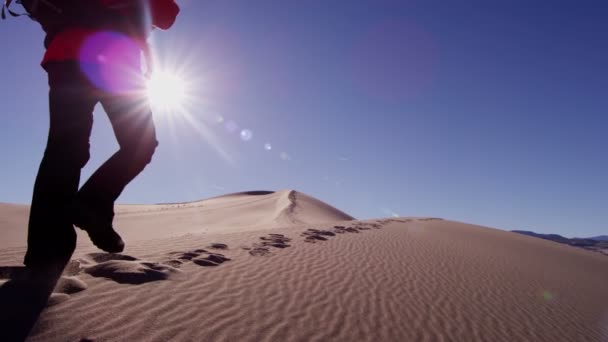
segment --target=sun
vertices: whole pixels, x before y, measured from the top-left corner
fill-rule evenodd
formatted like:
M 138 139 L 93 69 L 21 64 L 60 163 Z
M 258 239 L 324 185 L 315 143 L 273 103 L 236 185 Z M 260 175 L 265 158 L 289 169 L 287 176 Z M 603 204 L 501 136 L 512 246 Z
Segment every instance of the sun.
M 187 96 L 188 89 L 185 80 L 175 73 L 164 70 L 157 70 L 147 82 L 147 92 L 148 98 L 153 109 L 162 111 L 163 112 L 176 112 L 184 107 Z

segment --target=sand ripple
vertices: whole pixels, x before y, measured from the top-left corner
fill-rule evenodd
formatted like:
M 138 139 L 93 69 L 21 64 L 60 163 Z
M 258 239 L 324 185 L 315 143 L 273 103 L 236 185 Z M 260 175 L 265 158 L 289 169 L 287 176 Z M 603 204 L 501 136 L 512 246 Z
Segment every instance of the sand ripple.
M 232 260 L 215 267 L 200 267 L 192 262 L 181 265 L 182 277 L 132 286 L 81 274 L 90 287 L 66 301 L 47 309 L 31 337 L 32 341 L 94 339 L 98 341 L 182 341 L 522 341 L 600 341 L 607 338 L 608 294 L 606 290 L 608 258 L 593 253 L 550 244 L 510 233 L 448 221 L 430 220 L 411 220 L 407 222 L 383 221 L 376 229 L 362 230 L 357 234 L 321 235 L 328 238 L 318 243 L 308 243 L 304 240 L 312 234 L 335 229 L 331 225 L 273 230 L 292 240 L 287 248 L 274 248 L 271 255 L 262 258 L 251 255 L 241 248 L 226 247 L 221 252 Z M 206 236 L 200 246 L 207 246 L 214 241 L 220 241 L 228 246 L 240 246 L 260 241 L 257 235 Z M 120 262 L 121 267 L 137 260 L 107 260 L 97 265 Z M 115 268 L 106 265 L 103 272 Z

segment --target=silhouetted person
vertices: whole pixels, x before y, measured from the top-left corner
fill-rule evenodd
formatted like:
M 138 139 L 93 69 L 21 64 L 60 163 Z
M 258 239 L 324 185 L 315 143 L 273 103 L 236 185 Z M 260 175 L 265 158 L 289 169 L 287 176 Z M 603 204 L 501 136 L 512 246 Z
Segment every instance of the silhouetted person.
M 146 95 L 141 62 L 142 52 L 149 57 L 146 39 L 154 26 L 165 30 L 172 25 L 180 9 L 172 0 L 73 0 L 51 1 L 24 0 L 23 5 L 35 15 L 48 2 L 63 6 L 56 17 L 39 20 L 47 34 L 45 41 L 46 52 L 41 66 L 48 72 L 50 120 L 48 140 L 35 182 L 28 228 L 28 247 L 24 263 L 29 268 L 46 267 L 51 264 L 64 266 L 69 260 L 77 244 L 74 225 L 86 231 L 94 244 L 104 251 L 114 253 L 123 251 L 124 243 L 113 227 L 114 203 L 128 183 L 134 179 L 150 161 L 157 145 L 154 123 Z M 93 123 L 93 109 L 98 102 L 102 105 L 110 121 L 120 148 L 79 188 L 81 170 L 89 159 L 89 140 Z

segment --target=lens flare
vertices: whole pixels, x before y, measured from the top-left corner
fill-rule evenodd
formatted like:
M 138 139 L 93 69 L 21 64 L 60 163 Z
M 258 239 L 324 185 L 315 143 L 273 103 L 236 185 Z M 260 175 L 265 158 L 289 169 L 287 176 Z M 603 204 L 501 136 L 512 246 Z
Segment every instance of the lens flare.
M 267 152 L 268 151 L 272 150 L 272 145 L 270 143 L 266 143 L 264 146 L 264 148 Z
M 251 140 L 253 136 L 253 132 L 251 130 L 247 129 L 243 129 L 240 133 L 240 136 L 243 141 L 249 141 Z
M 139 45 L 132 39 L 122 34 L 115 32 L 100 31 L 87 37 L 82 43 L 79 52 L 79 61 L 80 67 L 84 75 L 97 87 L 105 91 L 113 93 L 127 93 L 142 90 L 145 84 L 145 80 L 142 73 L 140 56 L 141 52 Z

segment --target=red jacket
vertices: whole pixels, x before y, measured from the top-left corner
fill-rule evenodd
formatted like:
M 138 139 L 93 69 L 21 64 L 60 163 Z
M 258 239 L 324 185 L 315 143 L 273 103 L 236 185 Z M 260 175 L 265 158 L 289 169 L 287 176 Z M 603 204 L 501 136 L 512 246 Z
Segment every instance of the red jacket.
M 78 60 L 81 56 L 81 47 L 91 35 L 99 31 L 99 30 L 83 27 L 69 27 L 55 34 L 49 44 L 43 59 L 42 64 L 54 61 L 73 61 Z M 150 13 L 152 26 L 165 30 L 172 26 L 179 12 L 179 7 L 174 0 L 146 0 L 150 7 Z M 125 7 L 123 4 L 133 0 L 101 0 L 102 4 L 112 10 L 116 10 L 118 14 L 129 15 L 126 13 L 121 13 Z M 146 49 L 145 37 L 130 37 L 140 46 L 142 50 Z M 81 0 L 85 2 L 91 0 Z

